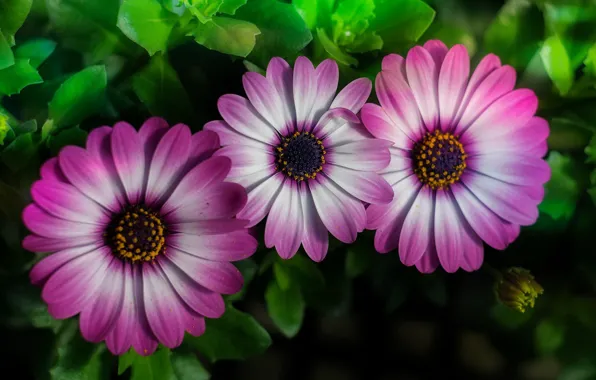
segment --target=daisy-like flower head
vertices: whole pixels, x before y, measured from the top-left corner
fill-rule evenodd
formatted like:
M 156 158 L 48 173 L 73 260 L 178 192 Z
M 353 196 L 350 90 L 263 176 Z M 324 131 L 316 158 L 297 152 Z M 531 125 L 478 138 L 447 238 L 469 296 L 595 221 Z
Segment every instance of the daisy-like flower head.
M 326 60 L 315 69 L 306 57 L 298 57 L 293 70 L 282 58 L 273 58 L 268 66 L 266 77 L 250 71 L 243 76 L 243 83 L 248 99 L 235 95 L 223 95 L 218 102 L 218 108 L 224 120 L 209 122 L 204 129 L 217 132 L 224 147 L 217 153 L 231 158 L 232 164 L 229 180 L 242 184 L 248 191 L 247 205 L 237 216 L 250 221 L 248 226 L 254 226 L 269 214 L 265 229 L 265 242 L 268 248 L 275 246 L 281 258 L 291 258 L 302 244 L 307 254 L 315 261 L 323 260 L 328 250 L 328 231 L 342 242 L 354 242 L 357 234 L 365 228 L 366 216 L 363 202 L 374 204 L 388 203 L 393 197 L 392 189 L 382 177 L 375 172 L 389 164 L 389 141 L 376 139 L 365 130 L 356 115 L 368 98 L 372 86 L 368 79 L 358 79 L 349 84 L 336 96 L 339 73 L 336 61 Z
M 233 218 L 246 202 L 246 192 L 240 185 L 223 181 L 231 167 L 231 160 L 222 156 L 210 157 L 219 146 L 218 136 L 208 130 L 192 135 L 188 127 L 180 124 L 170 128 L 164 120 L 152 117 L 137 131 L 129 124 L 121 122 L 112 127 L 100 127 L 90 132 L 85 149 L 69 145 L 41 167 L 41 179 L 33 184 L 31 191 L 34 202 L 24 209 L 23 221 L 32 234 L 24 239 L 23 246 L 30 251 L 52 253 L 35 265 L 29 274 L 33 284 L 43 285 L 42 296 L 52 316 L 61 320 L 79 314 L 82 336 L 93 343 L 105 340 L 110 352 L 120 355 L 132 346 L 141 355 L 152 354 L 159 343 L 172 348 L 181 344 L 185 331 L 197 336 L 205 330 L 204 317 L 217 318 L 223 314 L 225 307 L 221 294 L 231 294 L 241 290 L 243 278 L 231 261 L 244 259 L 256 251 L 257 241 L 244 229 L 246 221 Z
M 384 253 L 398 248 L 401 261 L 408 266 L 415 265 L 423 273 L 433 272 L 440 264 L 448 273 L 461 268 L 468 271 L 478 270 L 483 260 L 483 241 L 497 249 L 505 249 L 519 234 L 521 225 L 532 225 L 538 217 L 537 206 L 544 197 L 543 184 L 550 178 L 550 169 L 542 158 L 547 152 L 548 123 L 535 115 L 538 103 L 536 95 L 529 89 L 514 89 L 517 74 L 511 66 L 501 65 L 499 58 L 491 54 L 484 57 L 470 77 L 470 60 L 465 46 L 457 45 L 449 50 L 441 41 L 429 41 L 425 45 L 412 48 L 405 59 L 394 54 L 385 57 L 376 80 L 376 92 L 381 105 L 365 104 L 360 115 L 366 127 L 375 137 L 389 140 L 395 143 L 391 149 L 391 163 L 381 172 L 394 189 L 396 196 L 389 206 L 369 206 L 367 228 L 376 230 L 375 249 Z

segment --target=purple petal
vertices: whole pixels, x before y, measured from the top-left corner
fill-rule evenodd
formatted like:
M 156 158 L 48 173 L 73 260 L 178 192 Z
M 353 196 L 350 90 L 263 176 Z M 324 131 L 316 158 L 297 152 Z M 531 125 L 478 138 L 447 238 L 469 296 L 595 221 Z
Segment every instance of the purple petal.
M 277 132 L 267 121 L 263 119 L 248 100 L 240 96 L 231 94 L 227 94 L 220 97 L 217 104 L 220 113 L 229 126 L 241 134 L 261 142 L 265 144 L 274 145 L 276 141 L 276 136 Z
M 133 127 L 129 123 L 121 122 L 115 125 L 111 137 L 111 147 L 115 166 L 123 185 L 130 203 L 135 204 L 141 199 L 143 187 L 145 182 L 145 152 L 142 144 L 142 140 Z
M 205 235 L 223 234 L 244 229 L 248 221 L 240 219 L 209 219 L 211 220 L 206 220 L 190 222 L 177 223 L 173 223 L 168 226 L 169 231 L 188 234 Z
M 32 252 L 42 253 L 53 252 L 69 248 L 72 248 L 86 245 L 103 243 L 103 238 L 100 236 L 85 236 L 77 237 L 77 239 L 72 239 L 68 238 L 58 239 L 47 238 L 32 234 L 25 237 L 22 244 L 23 248 Z
M 261 221 L 269 212 L 273 203 L 280 192 L 285 175 L 279 172 L 278 172 L 252 189 L 247 195 L 247 199 L 245 207 L 237 214 L 237 219 L 244 219 L 249 221 L 247 227 L 252 227 Z
M 281 258 L 288 259 L 294 256 L 298 250 L 300 246 L 304 228 L 303 216 L 301 206 L 301 201 L 298 186 L 302 186 L 288 177 L 284 183 L 270 210 L 266 225 L 264 238 L 266 247 L 270 248 L 274 246 Z
M 443 131 L 450 131 L 465 92 L 466 87 L 470 70 L 470 59 L 466 48 L 462 45 L 455 45 L 447 54 L 440 69 L 438 87 L 440 126 Z
M 357 198 L 365 202 L 373 204 L 385 204 L 390 202 L 393 198 L 393 191 L 391 187 L 379 174 L 372 172 L 365 172 L 348 169 L 334 165 L 327 165 L 325 168 L 325 174 L 329 176 L 333 181 L 348 193 Z
M 104 227 L 100 225 L 83 223 L 59 219 L 50 215 L 34 204 L 31 204 L 23 210 L 23 221 L 26 227 L 34 233 L 43 237 L 58 239 L 69 239 L 90 238 L 97 241 L 102 235 L 104 231 Z
M 310 114 L 308 120 L 310 125 L 313 121 L 319 120 L 322 115 L 329 109 L 337 90 L 339 78 L 339 71 L 337 63 L 331 59 L 326 59 L 318 65 L 315 71 L 317 87 L 315 100 Z
M 376 78 L 376 91 L 380 104 L 395 126 L 412 140 L 417 141 L 424 132 L 424 130 L 416 102 L 411 89 L 406 82 L 401 79 L 391 71 L 379 73 Z
M 339 92 L 331 104 L 330 108 L 344 108 L 356 113 L 358 113 L 369 97 L 372 89 L 372 82 L 367 78 L 359 78 L 350 83 Z
M 214 261 L 236 261 L 246 259 L 255 253 L 258 244 L 255 238 L 244 231 L 236 231 L 223 235 L 206 235 L 202 236 L 183 234 L 173 234 L 167 237 L 167 245 L 195 256 Z
M 368 103 L 363 106 L 361 113 L 362 121 L 368 131 L 375 137 L 393 142 L 396 147 L 404 149 L 412 149 L 413 141 L 398 127 L 394 125 L 392 121 L 383 108 L 375 104 Z
M 393 143 L 387 140 L 373 139 L 367 139 L 344 144 L 327 152 L 326 161 L 331 164 L 344 167 L 349 169 L 363 171 L 378 171 L 384 169 L 389 164 L 391 157 L 388 149 Z
M 262 149 L 272 149 L 271 145 L 265 143 L 256 139 L 247 136 L 240 133 L 235 129 L 231 127 L 224 120 L 216 120 L 205 124 L 203 132 L 207 131 L 216 132 L 223 146 L 234 145 L 238 145 L 256 147 Z
M 401 56 L 397 54 L 389 54 L 383 58 L 382 63 L 382 71 L 394 71 L 402 76 L 401 79 L 406 81 L 405 63 L 405 59 Z
M 192 135 L 190 145 L 190 154 L 187 162 L 186 171 L 190 170 L 205 160 L 211 157 L 215 151 L 221 147 L 219 135 L 215 131 L 207 130 L 203 130 Z
M 252 105 L 265 120 L 274 128 L 280 132 L 285 127 L 286 123 L 283 111 L 283 105 L 278 93 L 273 84 L 260 74 L 255 72 L 246 72 L 242 78 L 243 85 L 247 95 Z
M 232 165 L 228 177 L 236 177 L 248 175 L 263 171 L 269 171 L 274 170 L 275 162 L 275 156 L 272 149 L 265 150 L 250 146 L 236 145 L 229 145 L 218 150 L 215 154 L 215 156 L 224 156 L 230 158 L 232 162 Z
M 408 81 L 410 87 L 425 125 L 428 130 L 432 132 L 438 121 L 439 113 L 438 106 L 437 85 L 439 69 L 429 52 L 422 47 L 416 46 L 409 51 L 406 60 L 406 69 Z
M 317 78 L 314 67 L 309 59 L 303 56 L 299 56 L 296 60 L 294 67 L 293 87 L 294 105 L 295 103 L 297 126 L 298 130 L 302 130 L 307 122 L 316 98 L 317 92 Z
M 448 49 L 446 45 L 442 41 L 438 40 L 428 40 L 423 46 L 424 49 L 427 50 L 432 57 L 437 67 L 441 67 L 444 62 L 445 58 L 448 53 Z
M 412 266 L 421 258 L 428 246 L 433 233 L 434 199 L 433 191 L 429 188 L 425 186 L 419 192 L 404 221 L 399 241 L 399 253 L 402 263 L 408 266 Z
M 42 165 L 40 171 L 40 175 L 42 179 L 55 181 L 65 183 L 70 183 L 63 173 L 59 165 L 58 158 L 56 157 L 51 158 Z
M 91 244 L 83 246 L 65 249 L 49 255 L 34 265 L 29 274 L 31 282 L 35 285 L 42 285 L 54 272 L 67 263 L 78 257 L 98 250 L 102 246 L 99 244 Z
M 550 179 L 551 170 L 547 162 L 539 158 L 502 154 L 488 154 L 480 155 L 468 158 L 467 164 L 470 169 L 507 183 L 525 186 L 531 186 L 542 185 Z
M 289 64 L 284 59 L 277 57 L 271 59 L 267 68 L 266 77 L 277 91 L 278 95 L 281 100 L 285 123 L 284 128 L 280 129 L 280 133 L 285 135 L 289 132 L 288 128 L 293 127 L 296 119 L 296 113 L 294 104 L 293 85 L 293 71 Z
M 150 355 L 156 350 L 159 343 L 150 326 L 146 314 L 147 305 L 148 301 L 145 297 L 144 284 L 147 280 L 143 275 L 142 266 L 137 265 L 132 267 L 133 289 L 133 296 L 136 320 L 135 320 L 132 331 L 132 346 L 139 355 L 146 356 Z
M 136 314 L 133 284 L 132 263 L 123 263 L 123 282 L 121 291 L 123 299 L 119 315 L 115 322 L 113 327 L 106 337 L 106 345 L 112 354 L 117 355 L 121 355 L 129 350 L 132 344 L 133 337 L 136 329 L 141 327 L 136 325 L 137 318 Z
M 329 243 L 328 232 L 317 211 L 310 189 L 303 185 L 300 190 L 301 201 L 304 224 L 304 231 L 302 239 L 303 247 L 307 254 L 313 261 L 318 262 L 322 261 L 325 257 L 327 253 Z
M 464 236 L 466 233 L 462 225 L 464 221 L 460 219 L 459 212 L 455 202 L 447 191 L 443 190 L 436 190 L 434 224 L 434 231 L 437 254 L 442 267 L 449 273 L 454 273 L 459 267 L 460 260 L 464 249 Z

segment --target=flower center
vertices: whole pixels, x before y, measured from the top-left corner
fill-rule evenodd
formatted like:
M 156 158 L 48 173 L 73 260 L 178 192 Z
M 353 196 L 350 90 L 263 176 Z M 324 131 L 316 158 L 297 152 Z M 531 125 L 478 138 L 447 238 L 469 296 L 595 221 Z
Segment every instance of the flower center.
M 314 178 L 322 170 L 325 163 L 325 156 L 326 152 L 322 142 L 314 134 L 307 132 L 297 132 L 287 137 L 283 137 L 280 145 L 276 147 L 276 169 L 284 173 L 289 177 L 297 181 Z
M 161 253 L 165 253 L 165 228 L 164 224 L 156 212 L 142 206 L 137 205 L 129 207 L 123 212 L 115 216 L 106 231 L 105 236 L 107 244 L 112 248 L 113 254 L 122 259 L 133 262 L 142 261 L 151 261 Z
M 414 147 L 413 151 L 414 171 L 422 183 L 429 186 L 433 189 L 438 189 L 445 188 L 459 180 L 466 166 L 466 155 L 463 147 L 456 136 L 450 133 L 446 133 L 436 130 L 435 132 L 426 134 Z

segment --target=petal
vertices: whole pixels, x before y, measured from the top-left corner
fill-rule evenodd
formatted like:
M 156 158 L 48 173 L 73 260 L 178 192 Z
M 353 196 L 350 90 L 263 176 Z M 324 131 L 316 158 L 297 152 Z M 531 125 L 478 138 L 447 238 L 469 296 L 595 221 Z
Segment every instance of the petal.
M 434 272 L 440 264 L 439 258 L 437 254 L 437 250 L 433 241 L 429 245 L 426 251 L 421 258 L 415 265 L 420 272 L 424 274 L 429 274 Z
M 462 225 L 463 221 L 460 217 L 458 209 L 455 202 L 447 191 L 441 190 L 436 191 L 434 225 L 434 231 L 437 254 L 442 267 L 449 273 L 454 273 L 459 267 L 460 260 L 464 249 L 464 236 L 466 233 Z
M 474 92 L 467 94 L 468 98 L 464 98 L 460 112 L 461 117 L 458 121 L 455 131 L 456 134 L 461 134 L 490 106 L 498 99 L 504 95 L 509 93 L 514 89 L 516 78 L 516 71 L 510 66 L 502 66 L 491 73 L 479 84 Z
M 57 218 L 50 215 L 34 204 L 31 204 L 23 210 L 23 221 L 26 227 L 34 233 L 43 237 L 58 239 L 74 239 L 91 237 L 94 240 L 100 239 L 105 228 L 100 225 L 75 222 Z
M 159 343 L 150 326 L 146 314 L 146 310 L 148 299 L 145 298 L 144 283 L 149 280 L 143 277 L 143 268 L 148 266 L 137 266 L 132 267 L 133 283 L 133 287 L 136 319 L 133 326 L 134 326 L 132 333 L 132 346 L 139 355 L 146 356 L 150 355 L 156 350 Z
M 417 105 L 411 89 L 406 82 L 401 79 L 390 71 L 378 73 L 376 80 L 376 91 L 380 104 L 395 126 L 412 140 L 417 141 L 424 132 Z
M 99 235 L 97 236 L 82 236 L 75 239 L 68 238 L 56 239 L 48 238 L 32 234 L 25 237 L 22 244 L 23 248 L 29 251 L 41 253 L 53 252 L 69 248 L 73 248 L 86 245 L 98 243 L 103 243 L 103 237 Z
M 393 142 L 396 147 L 406 149 L 410 149 L 413 143 L 413 142 L 399 127 L 395 126 L 393 122 L 389 117 L 383 108 L 375 104 L 368 103 L 363 106 L 361 113 L 362 121 L 368 131 L 375 137 Z
M 469 169 L 476 171 L 501 181 L 513 184 L 525 186 L 531 186 L 542 185 L 549 180 L 551 171 L 548 163 L 540 158 L 528 157 L 514 155 L 500 154 L 488 154 L 480 155 L 468 158 L 467 163 Z
M 314 127 L 312 131 L 315 135 L 321 139 L 325 138 L 340 128 L 348 123 L 354 123 L 358 124 L 360 121 L 356 115 L 352 111 L 342 108 L 335 108 L 328 111 L 322 116 Z
M 337 95 L 331 104 L 330 108 L 344 108 L 356 113 L 358 113 L 369 97 L 372 89 L 372 82 L 367 78 L 360 78 L 353 81 L 343 88 Z
M 381 203 L 385 204 L 390 202 L 393 198 L 393 191 L 391 187 L 379 174 L 372 172 L 364 172 L 348 169 L 334 165 L 327 165 L 324 171 L 333 181 L 348 193 L 365 202 L 375 204 Z
M 294 103 L 293 86 L 293 70 L 286 61 L 278 57 L 273 57 L 268 65 L 266 75 L 267 80 L 271 82 L 282 102 L 282 110 L 284 114 L 285 125 L 282 126 L 285 127 L 279 131 L 284 135 L 288 133 L 290 127 L 294 127 L 296 119 L 296 112 Z
M 247 194 L 247 199 L 245 207 L 237 214 L 237 219 L 245 219 L 249 221 L 247 228 L 252 227 L 261 221 L 269 212 L 273 203 L 279 194 L 285 175 L 279 172 L 278 172 L 258 185 Z
M 67 263 L 80 256 L 98 250 L 101 246 L 100 241 L 96 244 L 89 244 L 77 247 L 63 249 L 44 258 L 36 264 L 33 267 L 29 273 L 29 278 L 34 285 L 42 285 L 54 272 Z
M 265 245 L 269 248 L 275 246 L 277 251 L 281 258 L 288 259 L 294 256 L 300 247 L 304 226 L 300 195 L 298 186 L 303 186 L 288 178 L 282 186 L 281 191 L 273 203 L 267 221 L 265 229 Z
M 405 59 L 401 56 L 397 54 L 389 54 L 384 57 L 382 61 L 382 71 L 394 71 L 402 75 L 402 79 L 405 80 Z
M 533 201 L 517 186 L 505 183 L 487 176 L 469 171 L 462 176 L 463 182 L 477 198 L 491 210 L 502 218 L 512 223 L 522 225 L 530 225 L 535 223 L 538 217 L 538 212 L 535 201 Z
M 274 171 L 275 160 L 275 156 L 272 149 L 264 150 L 250 146 L 234 145 L 229 145 L 218 150 L 215 154 L 215 156 L 224 156 L 230 158 L 232 165 L 228 177 L 237 177 L 252 174 L 261 171 L 268 171 L 272 168 Z
M 182 315 L 183 307 L 180 303 L 176 293 L 170 284 L 167 277 L 163 272 L 160 267 L 153 265 L 142 265 L 143 285 L 143 298 L 145 306 L 145 311 L 150 328 L 157 339 L 165 346 L 169 348 L 175 348 L 181 344 L 184 336 L 184 320 Z
M 42 165 L 40 171 L 40 175 L 42 179 L 49 180 L 66 183 L 70 183 L 66 177 L 63 173 L 60 167 L 59 162 L 57 157 L 51 158 Z
M 205 333 L 206 328 L 205 319 L 200 315 L 187 310 L 185 321 L 185 330 L 191 334 L 191 335 L 196 337 L 200 336 Z
M 73 186 L 65 183 L 49 180 L 41 180 L 34 183 L 31 188 L 31 193 L 34 201 L 46 212 L 58 218 L 78 222 L 106 226 L 109 221 L 109 217 L 99 205 L 85 196 Z
M 73 146 L 66 146 L 60 153 L 58 157 L 61 169 L 64 174 L 73 185 L 82 193 L 113 212 L 118 212 L 120 208 L 117 194 L 119 193 L 119 185 L 101 163 L 88 152 L 81 148 Z
M 297 126 L 298 130 L 302 130 L 307 122 L 317 95 L 317 78 L 314 67 L 309 59 L 303 56 L 299 56 L 296 60 L 294 67 L 293 86 L 293 91 L 296 114 Z M 306 125 L 307 128 L 311 126 Z
M 206 260 L 177 250 L 172 250 L 167 257 L 176 266 L 186 273 L 190 279 L 207 289 L 216 293 L 225 294 L 234 294 L 240 291 L 243 285 L 243 278 L 241 273 L 232 263 L 226 262 Z M 215 306 L 211 300 L 209 304 L 210 310 L 215 310 L 223 312 L 223 307 Z M 200 309 L 194 308 L 192 304 L 188 304 L 196 311 L 208 317 L 212 317 L 213 311 L 208 315 L 203 313 Z M 209 301 L 206 299 L 203 303 Z M 164 267 L 168 264 L 164 263 Z M 218 300 L 217 305 L 220 305 Z
M 168 225 L 168 230 L 171 232 L 176 232 L 188 234 L 205 235 L 212 235 L 223 234 L 244 229 L 248 221 L 240 219 L 209 219 L 211 220 L 206 220 L 178 223 L 173 223 Z
M 484 257 L 484 251 L 483 244 L 479 237 L 474 232 L 470 230 L 471 226 L 467 225 L 466 226 L 467 233 L 463 234 L 464 242 L 464 246 L 459 264 L 462 269 L 468 272 L 479 270 L 482 265 Z
M 154 205 L 159 203 L 164 198 L 171 193 L 172 189 L 179 181 L 189 157 L 191 145 L 191 132 L 187 125 L 179 124 L 170 129 L 162 138 L 157 146 L 149 167 L 147 185 L 147 189 L 145 195 L 145 202 L 149 205 Z
M 273 84 L 260 74 L 255 72 L 246 72 L 242 78 L 242 82 L 247 95 L 252 105 L 267 122 L 279 132 L 285 127 L 286 122 L 283 111 L 282 101 L 278 93 Z
M 470 70 L 470 58 L 464 45 L 455 45 L 447 54 L 440 69 L 438 85 L 439 110 L 441 130 L 446 131 L 451 130 L 451 128 L 462 100 L 466 87 Z
M 201 285 L 198 277 L 205 275 L 196 267 L 200 259 L 176 250 L 172 249 L 168 251 L 168 255 L 159 260 L 159 264 L 178 295 L 188 307 L 196 312 L 209 318 L 219 318 L 225 312 L 225 304 L 221 295 L 208 289 Z
M 390 141 L 377 139 L 366 139 L 345 144 L 329 150 L 326 156 L 326 161 L 331 164 L 344 167 L 350 169 L 362 171 L 378 171 L 385 168 L 389 163 L 391 159 L 388 148 L 393 144 Z
M 327 230 L 318 213 L 310 189 L 306 186 L 301 186 L 300 191 L 304 225 L 304 231 L 302 239 L 303 247 L 307 254 L 313 261 L 318 262 L 322 261 L 327 254 L 329 242 Z
M 422 187 L 404 220 L 399 242 L 399 253 L 401 262 L 407 266 L 412 266 L 421 258 L 428 246 L 432 234 L 434 219 L 434 204 L 435 202 L 433 192 L 429 187 Z
M 365 139 L 371 139 L 373 137 L 368 131 L 362 123 L 347 122 L 339 126 L 331 131 L 322 141 L 325 147 L 336 148 L 345 144 Z
M 211 157 L 215 151 L 217 151 L 221 147 L 219 135 L 214 131 L 208 130 L 202 130 L 192 135 L 190 145 L 190 152 L 185 171 L 187 172 L 205 160 Z
M 427 130 L 432 131 L 437 123 L 439 117 L 437 104 L 438 100 L 437 93 L 437 85 L 439 69 L 429 52 L 420 46 L 414 46 L 408 53 L 406 60 L 406 69 L 408 82 Z
M 114 323 L 113 327 L 106 337 L 106 345 L 110 351 L 115 355 L 121 355 L 129 350 L 132 344 L 133 329 L 138 328 L 135 324 L 137 317 L 136 317 L 134 293 L 133 288 L 133 284 L 132 263 L 123 263 L 123 269 L 122 300 L 121 309 L 118 317 Z
M 245 259 L 251 256 L 256 250 L 258 244 L 255 238 L 250 235 L 245 231 L 236 231 L 223 235 L 207 235 L 201 236 L 177 233 L 169 236 L 166 241 L 167 245 L 192 255 L 209 260 L 216 261 L 236 261 Z
M 141 198 L 145 180 L 145 154 L 141 139 L 134 128 L 128 123 L 121 122 L 115 125 L 111 136 L 111 146 L 115 166 L 126 192 L 128 201 L 135 205 Z
M 264 143 L 271 145 L 275 143 L 277 132 L 268 122 L 261 117 L 250 102 L 246 99 L 240 96 L 232 94 L 227 94 L 220 97 L 217 103 L 218 109 L 223 118 L 229 126 L 240 134 Z
M 318 120 L 330 107 L 331 104 L 336 93 L 339 79 L 339 71 L 337 63 L 331 59 L 326 59 L 318 65 L 315 71 L 317 87 L 316 96 L 309 118 L 310 122 Z
M 441 67 L 445 60 L 448 53 L 448 49 L 446 45 L 442 41 L 438 40 L 428 40 L 423 46 L 424 49 L 427 50 L 432 57 L 437 67 Z
M 256 139 L 247 136 L 240 133 L 224 121 L 222 120 L 217 120 L 206 123 L 202 132 L 206 132 L 208 131 L 217 133 L 222 146 L 233 145 L 238 145 L 255 147 L 263 149 L 271 148 L 271 145 L 265 143 Z
M 97 291 L 92 302 L 91 302 L 81 311 L 79 320 L 81 333 L 85 339 L 91 342 L 98 343 L 106 338 L 109 332 L 113 329 L 116 322 L 120 315 L 124 303 L 125 267 L 120 259 L 112 260 L 108 269 L 102 285 Z

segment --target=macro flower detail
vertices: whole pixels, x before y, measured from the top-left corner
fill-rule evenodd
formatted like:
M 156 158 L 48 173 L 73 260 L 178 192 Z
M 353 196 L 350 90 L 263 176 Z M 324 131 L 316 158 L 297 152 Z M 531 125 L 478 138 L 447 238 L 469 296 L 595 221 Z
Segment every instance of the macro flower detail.
M 32 234 L 23 239 L 23 247 L 31 251 L 50 254 L 34 266 L 30 273 L 32 283 L 43 286 L 42 295 L 53 318 L 62 319 L 80 314 L 80 327 L 83 337 L 92 342 L 105 341 L 109 350 L 118 356 L 132 347 L 141 355 L 150 355 L 160 343 L 171 348 L 181 345 L 185 331 L 197 337 L 205 331 L 204 318 L 218 318 L 226 310 L 222 294 L 238 293 L 243 284 L 242 273 L 230 262 L 246 258 L 256 252 L 257 242 L 245 229 L 246 221 L 234 218 L 246 203 L 246 192 L 240 185 L 224 181 L 231 168 L 231 160 L 223 156 L 212 157 L 220 145 L 216 133 L 204 131 L 192 135 L 188 126 L 180 124 L 171 127 L 161 118 L 151 118 L 145 122 L 138 132 L 128 123 L 120 122 L 113 127 L 100 127 L 90 132 L 85 148 L 67 146 L 41 167 L 41 179 L 33 184 L 31 190 L 33 201 L 23 212 L 23 221 Z
M 495 292 L 499 301 L 508 307 L 523 313 L 529 308 L 534 308 L 536 298 L 544 292 L 542 286 L 536 282 L 534 277 L 531 272 L 525 269 L 517 267 L 507 268 L 495 285 Z
M 393 199 L 392 187 L 377 173 L 389 163 L 389 141 L 374 138 L 362 125 L 356 115 L 366 101 L 371 91 L 371 82 L 364 78 L 351 82 L 336 95 L 339 76 L 338 64 L 332 60 L 325 60 L 315 68 L 307 58 L 299 56 L 293 69 L 282 58 L 273 58 L 268 65 L 266 77 L 254 72 L 244 73 L 243 84 L 248 98 L 230 94 L 222 96 L 217 103 L 223 120 L 208 122 L 203 129 L 217 132 L 224 147 L 215 154 L 231 157 L 232 167 L 228 179 L 244 186 L 248 193 L 247 206 L 238 214 L 238 218 L 249 220 L 248 227 L 254 226 L 268 215 L 265 230 L 265 243 L 267 247 L 275 247 L 282 258 L 291 258 L 301 245 L 313 261 L 323 261 L 328 249 L 328 231 L 342 242 L 351 243 L 366 226 L 366 213 L 364 204 L 386 204 Z
M 542 158 L 547 153 L 548 122 L 535 115 L 539 101 L 532 90 L 515 88 L 516 74 L 512 67 L 502 64 L 496 55 L 486 55 L 470 77 L 470 59 L 464 45 L 457 45 L 449 49 L 441 42 L 435 40 L 409 50 L 406 58 L 393 54 L 386 56 L 382 63 L 382 72 L 376 77 L 376 92 L 381 105 L 365 104 L 361 112 L 362 121 L 370 133 L 378 138 L 392 141 L 390 164 L 380 172 L 397 194 L 389 205 L 370 205 L 367 210 L 367 228 L 375 231 L 375 248 L 383 254 L 398 248 L 401 261 L 408 266 L 415 266 L 423 273 L 431 273 L 440 265 L 448 272 L 454 272 L 459 268 L 469 271 L 477 270 L 483 263 L 483 241 L 496 249 L 504 249 L 519 236 L 520 226 L 532 225 L 538 217 L 537 206 L 544 197 L 544 183 L 550 179 L 550 168 Z

